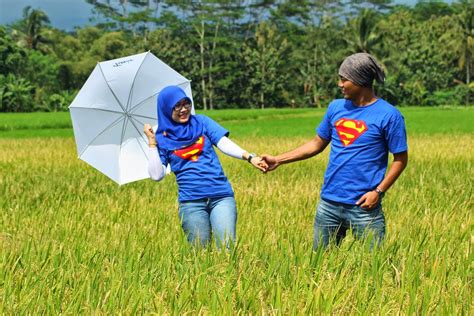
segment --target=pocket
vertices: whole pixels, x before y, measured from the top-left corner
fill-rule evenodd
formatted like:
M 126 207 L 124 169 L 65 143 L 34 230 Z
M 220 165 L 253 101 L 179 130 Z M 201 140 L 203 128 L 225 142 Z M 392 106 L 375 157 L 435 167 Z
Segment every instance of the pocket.
M 371 215 L 373 217 L 377 216 L 380 213 L 381 209 L 381 205 L 379 202 L 377 205 L 372 208 L 368 209 L 359 207 L 361 211 Z

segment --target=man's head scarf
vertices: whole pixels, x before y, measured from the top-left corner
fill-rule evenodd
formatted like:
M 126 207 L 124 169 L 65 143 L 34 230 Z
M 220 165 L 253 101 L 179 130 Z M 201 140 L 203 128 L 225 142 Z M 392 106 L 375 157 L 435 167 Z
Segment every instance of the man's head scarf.
M 385 80 L 385 76 L 384 72 L 382 68 L 377 62 L 374 57 L 369 54 L 365 53 L 356 53 L 346 58 L 341 65 L 339 69 L 339 75 L 359 86 L 367 87 L 371 87 L 374 79 L 378 82 L 383 84 Z
M 178 123 L 173 120 L 172 115 L 175 105 L 185 98 L 191 104 L 191 100 L 179 86 L 168 86 L 159 93 L 157 102 L 158 124 L 158 128 L 156 133 L 156 137 L 159 147 L 168 150 L 174 150 L 186 147 L 196 142 L 203 132 L 203 125 L 199 118 L 192 114 L 186 123 Z

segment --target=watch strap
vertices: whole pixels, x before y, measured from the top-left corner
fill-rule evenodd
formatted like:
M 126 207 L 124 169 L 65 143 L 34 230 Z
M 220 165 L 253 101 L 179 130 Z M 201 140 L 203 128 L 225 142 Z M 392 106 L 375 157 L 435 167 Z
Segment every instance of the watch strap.
M 257 156 L 255 153 L 250 153 L 248 156 L 247 160 L 250 164 L 251 162 L 251 160 Z

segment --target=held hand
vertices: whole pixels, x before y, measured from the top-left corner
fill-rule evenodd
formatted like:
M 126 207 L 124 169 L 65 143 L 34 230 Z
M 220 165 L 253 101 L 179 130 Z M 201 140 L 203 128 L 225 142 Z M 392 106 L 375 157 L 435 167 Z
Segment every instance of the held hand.
M 250 160 L 251 164 L 256 168 L 262 171 L 262 172 L 266 172 L 268 166 L 265 161 L 263 161 L 261 157 L 255 157 Z
M 265 162 L 266 166 L 264 173 L 265 172 L 266 172 L 274 170 L 280 165 L 275 157 L 270 155 L 265 154 L 261 156 L 262 162 Z
M 375 207 L 379 201 L 379 195 L 376 191 L 372 191 L 365 193 L 356 203 L 356 205 L 360 206 L 361 208 L 369 210 Z

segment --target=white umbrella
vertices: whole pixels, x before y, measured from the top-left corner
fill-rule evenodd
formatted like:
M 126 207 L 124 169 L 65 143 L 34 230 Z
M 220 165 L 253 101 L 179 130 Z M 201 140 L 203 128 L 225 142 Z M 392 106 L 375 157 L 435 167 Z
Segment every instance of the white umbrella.
M 153 125 L 156 131 L 157 117 L 156 101 L 158 93 L 165 87 L 171 85 L 180 86 L 192 100 L 190 81 L 171 68 L 151 53 L 144 53 L 98 63 L 80 91 L 69 107 L 70 111 L 79 158 L 83 160 L 116 182 L 120 185 L 150 177 L 147 170 L 148 162 L 148 156 L 147 139 L 143 132 L 144 122 Z

